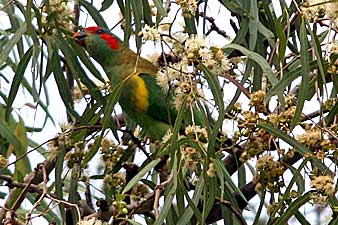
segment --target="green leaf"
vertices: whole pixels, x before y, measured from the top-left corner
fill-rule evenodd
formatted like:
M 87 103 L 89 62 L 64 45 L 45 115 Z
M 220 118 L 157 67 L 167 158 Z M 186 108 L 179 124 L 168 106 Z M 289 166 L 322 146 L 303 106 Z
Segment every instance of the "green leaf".
M 218 118 L 212 129 L 212 133 L 209 138 L 208 149 L 208 154 L 210 157 L 214 157 L 216 139 L 220 129 L 223 123 L 223 121 L 225 114 L 225 110 L 223 98 L 223 93 L 217 76 L 209 71 L 204 65 L 201 65 L 202 67 L 203 72 L 206 77 L 207 81 L 209 85 L 215 101 L 216 105 L 218 108 Z
M 162 16 L 163 17 L 167 17 L 167 13 L 163 6 L 163 2 L 160 0 L 153 0 L 154 4 L 158 11 L 158 14 Z
M 75 163 L 71 171 L 71 174 L 69 188 L 69 192 L 68 201 L 72 203 L 76 203 L 79 201 L 78 188 L 79 185 L 78 184 L 80 176 L 81 171 L 80 166 L 78 163 Z M 75 207 L 72 207 L 71 210 L 72 213 L 71 213 L 73 220 L 74 221 L 78 221 L 79 218 L 77 217 L 79 216 Z
M 274 86 L 278 83 L 278 80 L 273 72 L 271 67 L 267 61 L 260 55 L 241 46 L 237 44 L 229 44 L 224 47 L 224 49 L 230 49 L 228 48 L 235 49 L 241 52 L 249 58 L 253 60 L 260 65 L 263 71 L 266 75 L 270 83 Z
M 307 97 L 307 92 L 309 88 L 310 64 L 310 58 L 308 50 L 308 44 L 306 26 L 304 18 L 302 18 L 302 20 L 300 28 L 300 35 L 299 33 L 300 39 L 301 49 L 300 54 L 302 69 L 302 79 L 301 83 L 297 97 L 297 104 L 294 116 L 290 124 L 290 130 L 292 131 L 293 129 L 297 124 L 300 120 L 305 101 Z
M 76 79 L 81 81 L 88 89 L 90 93 L 95 99 L 97 101 L 100 103 L 104 104 L 103 98 L 99 89 L 95 83 L 89 78 L 77 59 L 77 57 L 74 53 L 74 51 L 62 37 L 58 37 L 54 40 L 56 40 L 57 45 L 66 57 L 65 58 L 67 65 L 70 69 L 72 74 Z M 94 73 L 96 72 L 95 70 Z
M 249 43 L 249 48 L 250 50 L 254 50 L 256 46 L 258 35 L 258 12 L 257 1 L 249 1 L 251 2 L 250 13 L 249 30 L 249 36 L 250 34 Z
M 172 181 L 167 184 L 166 189 L 164 194 L 165 198 L 165 201 L 162 208 L 161 212 L 159 216 L 153 225 L 162 225 L 169 212 L 172 207 L 172 203 L 177 189 L 178 183 L 178 177 L 177 173 L 178 163 L 177 155 L 174 155 L 173 159 L 172 157 L 173 162 L 173 166 L 171 170 L 172 171 L 171 176 L 172 174 Z
M 202 217 L 202 221 L 205 221 L 214 205 L 216 197 L 216 193 L 217 191 L 216 189 L 217 185 L 217 181 L 215 177 L 211 177 L 206 174 L 206 171 L 204 177 L 206 181 L 207 185 L 204 186 L 203 195 L 203 206 Z
M 22 148 L 21 143 L 17 136 L 13 133 L 15 133 L 13 129 L 3 120 L 5 118 L 0 118 L 0 136 L 1 136 L 11 144 L 13 145 L 15 149 L 20 148 Z
M 317 36 L 312 29 L 308 29 L 309 34 L 310 32 L 311 37 L 312 41 L 311 39 L 312 44 L 311 46 L 314 50 L 316 60 L 318 67 L 319 75 L 317 78 L 319 88 L 322 92 L 323 87 L 326 82 L 326 77 L 325 79 L 326 73 L 326 69 L 324 63 L 326 60 L 323 59 L 322 54 L 322 48 L 321 43 L 323 43 L 329 31 L 325 32 L 322 38 L 320 38 L 324 40 L 319 40 L 318 34 Z M 308 54 L 310 54 L 309 51 Z
M 236 192 L 241 196 L 243 200 L 246 200 L 245 196 L 243 194 L 240 189 L 232 180 L 231 176 L 227 170 L 223 162 L 220 158 L 217 158 L 212 160 L 212 161 L 215 165 L 216 171 L 218 176 L 220 177 L 224 177 L 224 180 L 229 186 L 232 190 L 232 191 Z M 231 200 L 234 205 L 237 205 L 237 201 L 235 198 L 231 199 Z
M 31 168 L 30 161 L 26 155 L 27 151 L 28 144 L 26 128 L 22 119 L 20 117 L 19 121 L 16 126 L 15 131 L 15 135 L 20 142 L 21 143 L 17 149 L 13 146 L 14 148 L 13 151 L 17 159 L 20 157 L 20 161 L 19 159 L 15 164 L 15 169 L 14 178 L 18 180 L 19 181 L 24 181 L 20 179 L 23 178 L 28 174 L 31 172 Z
M 259 223 L 260 220 L 263 207 L 265 205 L 265 201 L 266 193 L 264 189 L 264 192 L 260 194 L 260 202 L 257 210 L 255 214 L 256 214 L 255 217 L 253 224 L 254 225 L 260 224 Z
M 202 217 L 202 216 L 197 206 L 199 202 L 202 197 L 202 193 L 204 186 L 204 181 L 202 177 L 198 182 L 194 191 L 194 193 L 192 199 L 190 197 L 188 193 L 188 192 L 185 191 L 185 196 L 188 203 L 188 207 L 187 210 L 185 210 L 183 215 L 182 215 L 177 223 L 177 225 L 182 225 L 189 224 L 193 215 L 195 214 L 196 217 L 200 224 L 203 224 Z
M 184 18 L 185 24 L 185 29 L 188 34 L 197 34 L 197 30 L 194 16 L 189 12 L 187 17 L 186 15 Z
M 327 124 L 331 124 L 331 123 L 338 113 L 338 101 L 337 101 L 326 117 L 325 119 L 325 123 Z
M 278 17 L 280 18 L 275 21 L 275 26 L 277 33 L 277 34 L 279 41 L 279 47 L 278 58 L 279 62 L 283 62 L 285 59 L 285 54 L 287 43 L 287 41 L 284 30 L 281 23 L 281 20 L 283 20 L 283 17 Z
M 20 61 L 16 69 L 15 75 L 13 79 L 8 97 L 7 101 L 5 118 L 7 122 L 9 119 L 10 114 L 12 110 L 12 105 L 17 94 L 18 90 L 23 78 L 28 64 L 31 58 L 33 52 L 34 46 L 31 46 L 24 55 Z
M 275 47 L 275 36 L 273 32 L 267 28 L 259 21 L 258 22 L 258 29 L 259 33 L 261 33 L 266 38 L 267 38 L 268 41 L 271 46 L 271 47 Z
M 72 100 L 71 95 L 72 97 L 72 95 L 68 86 L 68 84 L 64 76 L 60 63 L 60 57 L 57 52 L 58 51 L 54 51 L 49 61 L 52 65 L 54 76 L 61 98 L 63 101 L 66 108 L 70 114 L 78 119 L 80 119 L 80 118 L 77 112 L 73 109 Z
M 177 138 L 179 134 L 179 132 L 182 126 L 182 122 L 186 112 L 186 103 L 187 99 L 186 95 L 183 99 L 181 106 L 179 109 L 174 125 L 173 131 L 172 132 L 172 136 L 170 148 L 171 156 L 172 158 L 175 154 L 176 156 L 176 149 L 178 149 L 178 145 Z
M 300 224 L 305 225 L 311 225 L 308 221 L 308 219 L 303 216 L 303 214 L 299 212 L 299 210 L 297 210 L 297 213 L 296 211 L 295 216 L 300 223 Z
M 99 10 L 100 12 L 106 10 L 107 9 L 113 4 L 114 0 L 104 0 L 101 4 L 101 9 Z
M 137 34 L 141 31 L 142 27 L 142 22 L 144 17 L 143 14 L 143 8 L 142 1 L 138 0 L 139 1 L 131 1 L 132 11 L 134 17 L 135 29 L 135 33 Z M 136 35 L 135 40 L 136 38 L 136 42 L 137 50 L 139 51 L 142 45 L 142 37 Z
M 88 167 L 88 162 L 94 157 L 98 150 L 101 145 L 102 139 L 103 139 L 103 135 L 101 135 L 97 138 L 96 138 L 93 146 L 86 154 L 83 160 L 82 161 L 82 167 L 84 167 L 84 169 L 87 165 Z M 81 134 L 80 137 L 82 137 Z
M 17 44 L 20 39 L 21 39 L 23 35 L 26 31 L 27 25 L 26 27 L 26 22 L 23 22 L 17 30 L 16 32 L 10 39 L 7 43 L 5 47 L 2 50 L 0 56 L 0 67 L 4 63 L 7 58 L 9 54 L 13 49 L 15 44 Z
M 134 187 L 142 178 L 143 180 L 144 175 L 147 173 L 157 165 L 160 161 L 160 159 L 156 159 L 150 162 L 141 169 L 137 175 L 133 177 L 133 179 L 129 181 L 127 185 L 126 185 L 121 193 L 122 194 L 124 194 Z
M 232 12 L 239 13 L 237 14 L 244 15 L 249 15 L 249 12 L 247 11 L 247 7 L 243 7 L 243 5 L 241 5 L 238 1 L 228 0 L 219 0 L 220 2 L 221 3 L 228 9 Z M 248 2 L 250 1 L 245 1 Z M 249 5 L 250 7 L 250 4 Z
M 78 56 L 81 61 L 91 73 L 95 78 L 104 83 L 105 81 L 101 74 L 93 63 L 90 59 L 90 57 L 85 52 L 84 48 L 76 44 L 72 41 L 70 41 L 70 45 L 76 56 Z
M 142 0 L 143 10 L 143 14 L 146 25 L 147 24 L 152 27 L 154 25 L 152 19 L 152 14 L 151 9 L 149 5 L 149 1 L 145 0 Z
M 59 153 L 56 160 L 55 171 L 55 192 L 56 196 L 60 199 L 63 199 L 63 179 L 62 181 L 63 166 L 65 159 L 64 160 L 65 154 L 65 150 L 64 146 L 59 146 Z M 59 206 L 60 213 L 61 215 L 62 221 L 65 221 L 66 217 L 65 209 L 65 205 L 62 203 L 60 203 Z
M 285 90 L 295 79 L 301 75 L 302 66 L 298 63 L 298 59 L 297 61 L 291 64 L 290 66 L 290 70 L 289 71 L 285 71 L 284 70 L 285 74 L 281 80 L 273 87 L 268 91 L 265 98 L 267 103 L 271 98 L 271 97 L 275 95 L 282 94 Z M 318 67 L 318 65 L 316 61 L 312 61 L 310 64 L 310 70 L 312 70 Z M 294 67 L 293 68 L 293 64 L 298 65 Z
M 313 193 L 310 191 L 298 198 L 293 202 L 290 205 L 281 215 L 281 216 L 274 221 L 274 225 L 283 225 L 287 224 L 288 220 L 293 216 L 294 216 L 295 212 L 297 212 L 300 207 L 309 202 L 311 193 Z
M 126 27 L 125 25 L 124 36 L 124 45 L 129 46 L 129 40 L 132 33 L 132 21 L 131 8 L 130 1 L 132 0 L 125 0 L 125 5 L 123 13 L 125 21 Z
M 98 10 L 90 3 L 84 0 L 79 0 L 79 4 L 83 6 L 85 8 L 92 18 L 96 23 L 99 26 L 104 28 L 108 28 L 108 26 Z
M 126 218 L 118 218 L 116 219 L 120 219 L 124 220 L 133 225 L 142 225 L 142 224 L 130 219 Z

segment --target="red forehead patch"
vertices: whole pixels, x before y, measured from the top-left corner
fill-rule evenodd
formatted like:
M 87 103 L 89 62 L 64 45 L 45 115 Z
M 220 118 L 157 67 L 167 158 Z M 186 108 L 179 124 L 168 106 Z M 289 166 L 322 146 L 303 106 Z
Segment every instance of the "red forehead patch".
M 92 27 L 88 27 L 85 29 L 87 32 L 87 33 L 99 35 L 102 39 L 106 41 L 110 48 L 115 50 L 119 48 L 119 41 L 116 37 L 109 33 L 107 31 L 100 27 L 96 26 L 90 26 Z
M 93 33 L 91 34 L 96 33 L 96 31 L 102 29 L 101 27 L 94 26 L 90 26 L 92 27 L 88 27 L 84 29 L 89 33 Z

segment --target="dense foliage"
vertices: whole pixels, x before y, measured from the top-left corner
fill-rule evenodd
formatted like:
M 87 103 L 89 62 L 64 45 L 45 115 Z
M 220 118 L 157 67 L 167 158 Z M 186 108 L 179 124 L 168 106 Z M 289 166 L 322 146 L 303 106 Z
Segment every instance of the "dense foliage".
M 247 0 L 218 1 L 196 0 L 154 1 L 138 0 L 70 1 L 64 0 L 28 1 L 2 0 L 0 6 L 0 183 L 0 222 L 6 224 L 25 224 L 34 223 L 43 217 L 50 224 L 181 224 L 210 224 L 222 220 L 227 224 L 312 224 L 318 218 L 320 224 L 337 224 L 338 202 L 336 197 L 337 185 L 338 131 L 337 120 L 338 105 L 337 96 L 338 84 L 337 73 L 338 46 L 336 42 L 338 19 L 338 2 L 322 0 L 293 1 Z M 166 91 L 174 94 L 174 106 L 178 113 L 166 135 L 160 139 L 150 138 L 145 131 L 124 114 L 118 106 L 119 89 L 112 87 L 102 69 L 72 37 L 75 32 L 91 24 L 110 29 L 141 55 L 154 54 L 148 59 L 160 68 L 157 77 L 158 84 Z M 203 125 L 182 126 L 182 120 L 187 112 L 192 109 L 201 111 Z M 67 122 L 60 125 L 61 131 L 50 136 L 51 122 L 58 128 L 58 114 L 66 114 Z M 57 86 L 58 93 L 52 93 L 52 85 Z M 34 141 L 38 135 L 43 141 Z

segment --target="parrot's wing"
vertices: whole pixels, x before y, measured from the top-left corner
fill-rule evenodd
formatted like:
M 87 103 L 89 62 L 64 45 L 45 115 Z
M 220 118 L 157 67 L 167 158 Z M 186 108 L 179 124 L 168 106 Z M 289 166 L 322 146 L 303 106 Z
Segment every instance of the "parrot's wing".
M 173 125 L 177 116 L 177 112 L 173 104 L 173 95 L 164 92 L 162 88 L 157 84 L 156 79 L 152 76 L 148 74 L 140 74 L 139 76 L 143 79 L 147 88 L 148 92 L 148 108 L 146 112 L 147 116 L 148 115 L 156 120 L 166 123 L 170 125 Z
M 126 83 L 123 88 L 121 92 L 121 96 L 119 102 L 122 108 L 127 114 L 127 115 L 137 123 L 141 125 L 145 123 L 154 122 L 159 122 L 164 123 L 168 125 L 172 125 L 175 121 L 177 114 L 176 110 L 172 105 L 172 96 L 168 96 L 161 88 L 157 83 L 155 77 L 149 74 L 143 73 L 138 73 L 131 77 Z M 148 126 L 150 124 L 145 124 Z

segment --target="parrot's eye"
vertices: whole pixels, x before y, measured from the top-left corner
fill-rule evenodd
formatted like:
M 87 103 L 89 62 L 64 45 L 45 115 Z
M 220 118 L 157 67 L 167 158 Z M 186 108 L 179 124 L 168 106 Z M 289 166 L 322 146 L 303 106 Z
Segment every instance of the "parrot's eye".
M 96 32 L 96 34 L 103 34 L 105 32 L 101 29 L 98 29 Z

